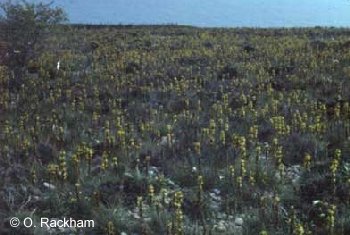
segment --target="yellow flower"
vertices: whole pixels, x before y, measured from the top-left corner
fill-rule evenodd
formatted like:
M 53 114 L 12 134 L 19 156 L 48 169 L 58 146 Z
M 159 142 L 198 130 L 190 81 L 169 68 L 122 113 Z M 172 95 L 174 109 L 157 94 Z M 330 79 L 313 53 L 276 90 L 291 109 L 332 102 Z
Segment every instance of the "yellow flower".
M 196 154 L 200 155 L 201 143 L 199 142 L 194 142 L 193 145 L 194 145 L 194 149 Z
M 307 153 L 306 154 L 304 158 L 303 164 L 305 168 L 309 170 L 310 169 L 311 159 L 311 155 Z

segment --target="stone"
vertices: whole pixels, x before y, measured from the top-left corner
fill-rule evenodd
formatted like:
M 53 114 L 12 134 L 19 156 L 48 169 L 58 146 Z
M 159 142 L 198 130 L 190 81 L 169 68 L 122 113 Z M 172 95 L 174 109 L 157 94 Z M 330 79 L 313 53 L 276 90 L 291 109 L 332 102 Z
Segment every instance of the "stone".
M 239 218 L 239 217 L 235 219 L 235 226 L 243 226 L 243 218 Z
M 148 171 L 148 175 L 152 177 L 155 177 L 159 175 L 159 169 L 157 167 L 151 166 L 149 170 Z
M 220 220 L 216 226 L 215 224 L 215 231 L 221 233 L 225 233 L 226 231 L 226 226 L 225 221 L 221 220 Z
M 52 184 L 45 182 L 44 181 L 43 186 L 51 190 L 55 190 L 56 188 L 56 186 Z
M 222 201 L 221 196 L 218 195 L 214 193 L 209 193 L 210 197 L 215 201 L 220 202 Z

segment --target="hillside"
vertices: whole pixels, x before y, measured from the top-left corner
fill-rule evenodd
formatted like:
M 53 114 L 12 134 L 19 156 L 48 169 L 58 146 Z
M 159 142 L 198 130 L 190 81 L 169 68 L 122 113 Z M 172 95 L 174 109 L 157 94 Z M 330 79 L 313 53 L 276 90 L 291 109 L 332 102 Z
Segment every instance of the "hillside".
M 15 82 L 5 66 L 0 67 L 0 199 L 0 233 L 47 234 L 47 229 L 39 226 L 41 217 L 95 220 L 94 228 L 65 228 L 63 234 L 123 234 L 247 234 L 350 234 L 350 107 L 350 30 L 333 28 L 241 29 L 201 28 L 170 25 L 166 26 L 92 27 L 80 25 L 65 28 L 37 46 L 45 51 L 28 64 L 26 76 Z M 35 227 L 10 228 L 8 221 L 13 216 L 20 218 L 32 217 Z M 61 234 L 58 229 L 51 229 L 52 234 Z

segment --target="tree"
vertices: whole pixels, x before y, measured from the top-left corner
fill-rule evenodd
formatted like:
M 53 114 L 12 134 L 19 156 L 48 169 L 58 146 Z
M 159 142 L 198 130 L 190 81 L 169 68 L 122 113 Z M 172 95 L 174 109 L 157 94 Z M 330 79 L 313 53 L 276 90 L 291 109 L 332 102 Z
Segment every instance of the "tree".
M 29 60 L 32 59 L 37 54 L 35 48 L 38 43 L 46 38 L 49 34 L 58 24 L 63 23 L 67 20 L 66 15 L 61 7 L 52 7 L 52 2 L 47 4 L 43 3 L 30 3 L 24 0 L 22 1 L 14 1 L 8 0 L 4 3 L 0 3 L 0 41 L 7 43 L 8 58 L 7 63 L 8 67 L 18 75 L 18 71 L 23 69 L 27 64 Z

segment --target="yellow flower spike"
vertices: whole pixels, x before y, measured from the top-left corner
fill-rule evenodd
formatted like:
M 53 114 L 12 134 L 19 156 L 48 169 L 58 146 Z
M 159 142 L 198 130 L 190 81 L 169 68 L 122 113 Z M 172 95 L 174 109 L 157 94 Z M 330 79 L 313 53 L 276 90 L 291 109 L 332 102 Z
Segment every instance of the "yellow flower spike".
M 279 203 L 280 201 L 280 197 L 276 194 L 274 197 L 274 201 L 275 203 Z
M 305 233 L 304 229 L 302 225 L 303 224 L 297 223 L 294 228 L 294 233 L 292 234 L 299 235 L 304 235 Z
M 119 167 L 118 166 L 118 160 L 117 156 L 114 156 L 112 159 L 112 166 L 115 168 Z
M 201 176 L 200 174 L 197 178 L 197 181 L 199 188 L 200 193 L 203 189 L 203 185 L 204 183 L 202 174 Z
M 265 230 L 264 230 L 260 232 L 259 235 L 268 235 L 268 232 Z
M 257 140 L 258 136 L 258 126 L 256 125 L 252 126 L 249 128 L 249 138 L 252 140 Z
M 254 186 L 256 181 L 254 175 L 252 171 L 250 171 L 249 174 L 249 183 L 253 186 Z
M 66 153 L 63 149 L 59 154 L 59 160 L 60 164 L 59 165 L 59 175 L 62 179 L 63 180 L 65 181 L 67 179 L 68 175 L 67 165 L 66 160 Z
M 334 114 L 336 118 L 340 118 L 340 116 L 341 108 L 339 103 L 337 103 L 334 108 Z
M 224 146 L 226 143 L 226 135 L 224 130 L 221 130 L 220 133 L 220 141 Z
M 168 133 L 166 136 L 167 137 L 167 141 L 168 147 L 172 147 L 171 146 L 173 142 L 173 134 Z
M 107 229 L 106 227 L 107 235 L 113 235 L 117 234 L 115 232 L 115 227 L 112 221 L 109 221 L 107 224 Z
M 246 104 L 247 102 L 247 98 L 244 94 L 243 92 L 240 97 L 240 100 L 242 104 Z
M 189 105 L 190 103 L 188 98 L 186 98 L 185 101 L 186 109 L 189 109 Z
M 169 123 L 168 125 L 166 125 L 167 134 L 171 134 L 172 132 L 172 127 Z
M 201 143 L 199 142 L 194 142 L 193 144 L 195 153 L 198 155 L 200 155 L 201 151 Z
M 334 205 L 330 205 L 327 211 L 327 222 L 329 229 L 333 229 L 335 225 L 335 218 L 336 206 Z
M 180 208 L 182 206 L 183 200 L 183 196 L 184 196 L 182 192 L 180 191 L 176 191 L 178 192 L 175 192 L 174 200 L 176 208 Z
M 214 120 L 212 119 L 210 119 L 209 126 L 210 131 L 211 130 L 215 130 L 216 128 L 216 124 Z
M 180 191 L 176 191 L 178 192 L 175 192 L 174 200 L 175 212 L 175 218 L 174 222 L 173 227 L 175 231 L 175 234 L 179 234 L 180 235 L 184 234 L 183 231 L 184 229 L 183 224 L 183 220 L 184 218 L 182 209 L 183 197 L 183 193 Z
M 258 145 L 256 148 L 256 153 L 259 157 L 260 156 L 262 149 L 261 151 L 261 146 Z
M 235 169 L 234 165 L 230 165 L 229 168 L 230 176 L 233 180 L 235 176 Z
M 239 117 L 244 118 L 246 116 L 246 112 L 244 107 L 243 107 L 239 109 Z
M 55 164 L 49 164 L 47 168 L 48 168 L 48 171 L 51 176 L 55 176 L 58 175 L 59 166 Z
M 37 180 L 37 176 L 35 168 L 33 167 L 31 170 L 32 183 L 35 184 L 36 184 Z
M 154 187 L 151 183 L 148 187 L 148 195 L 150 199 L 150 203 L 152 204 L 153 203 L 154 195 Z
M 225 122 L 224 131 L 227 132 L 229 131 L 229 127 L 228 120 Z
M 106 140 L 109 139 L 110 135 L 110 130 L 106 128 L 105 127 L 104 134 Z
M 130 145 L 131 147 L 135 147 L 136 146 L 136 142 L 134 138 L 131 138 L 130 141 Z
M 339 161 L 340 161 L 341 155 L 341 150 L 340 149 L 336 149 L 334 155 L 334 159 L 338 160 Z
M 308 153 L 306 153 L 304 157 L 303 165 L 305 169 L 310 170 L 311 160 L 312 159 L 310 154 Z
M 109 129 L 110 128 L 110 124 L 109 120 L 106 120 L 105 123 L 104 127 L 106 128 L 104 129 Z
M 243 186 L 243 178 L 240 176 L 238 176 L 236 180 L 237 180 L 237 184 L 239 187 L 240 188 L 244 187 Z
M 109 157 L 106 151 L 104 151 L 102 155 L 101 163 L 101 167 L 100 165 L 102 171 L 104 171 L 108 168 L 109 164 Z
M 281 179 L 282 179 L 284 171 L 285 168 L 283 163 L 282 162 L 278 164 L 278 170 L 280 174 Z
M 141 196 L 137 196 L 137 207 L 139 211 L 139 214 L 142 219 L 143 216 L 143 197 Z

